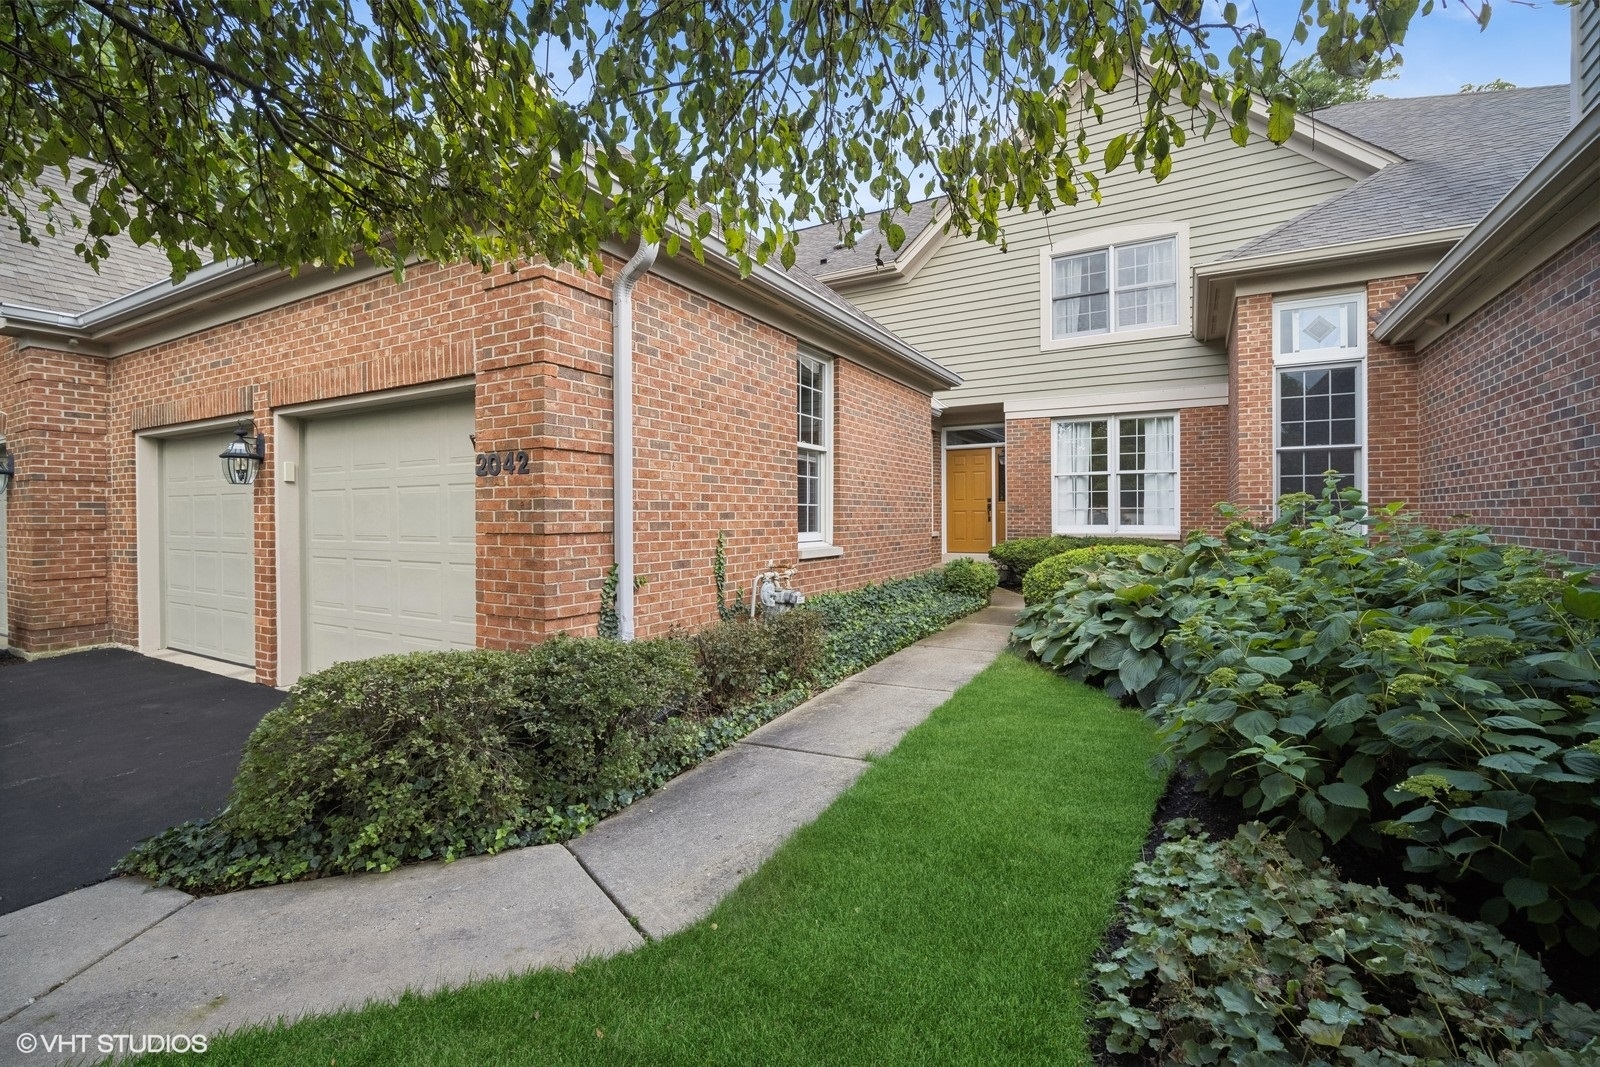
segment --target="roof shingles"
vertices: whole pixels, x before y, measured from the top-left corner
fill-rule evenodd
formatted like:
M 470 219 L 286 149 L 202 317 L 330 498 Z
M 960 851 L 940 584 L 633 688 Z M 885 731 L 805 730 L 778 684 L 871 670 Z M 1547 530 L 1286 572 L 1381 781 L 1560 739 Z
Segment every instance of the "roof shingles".
M 1371 100 L 1333 106 L 1314 113 L 1316 119 L 1401 156 L 1403 161 L 1389 165 L 1281 226 L 1235 249 L 1226 259 L 1251 258 L 1473 225 L 1562 137 L 1570 117 L 1568 88 L 1564 85 L 1445 96 Z
M 68 184 L 55 169 L 47 167 L 38 184 L 54 188 L 68 207 L 56 211 L 56 234 L 46 233 L 44 215 L 32 209 L 30 225 L 40 244 L 23 243 L 16 225 L 9 215 L 0 211 L 0 302 L 60 313 L 78 314 L 170 277 L 172 268 L 165 254 L 155 245 L 138 246 L 125 237 L 108 238 L 113 253 L 100 263 L 98 272 L 77 254 L 74 247 L 88 238 L 82 231 L 70 228 L 70 212 L 74 204 Z

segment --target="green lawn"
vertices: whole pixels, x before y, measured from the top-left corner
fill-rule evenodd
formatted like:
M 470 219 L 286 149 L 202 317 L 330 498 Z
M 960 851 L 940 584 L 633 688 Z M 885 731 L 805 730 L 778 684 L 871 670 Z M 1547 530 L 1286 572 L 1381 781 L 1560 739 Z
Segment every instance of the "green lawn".
M 965 687 L 700 924 L 639 951 L 564 972 L 546 972 L 218 1039 L 204 1058 L 207 1066 L 421 1064 L 681 1064 L 1086 1063 L 1084 977 L 1131 865 L 1138 856 L 1161 785 L 1146 768 L 1156 744 L 1141 716 L 1090 690 L 1007 654 Z

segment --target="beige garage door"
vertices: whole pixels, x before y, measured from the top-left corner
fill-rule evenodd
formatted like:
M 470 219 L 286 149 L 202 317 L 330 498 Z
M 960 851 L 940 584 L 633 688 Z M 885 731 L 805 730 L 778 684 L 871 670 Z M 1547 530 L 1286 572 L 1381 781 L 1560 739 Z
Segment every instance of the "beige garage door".
M 249 666 L 255 665 L 255 639 L 252 488 L 225 483 L 218 456 L 227 442 L 225 433 L 164 441 L 161 446 L 161 512 L 163 611 L 163 642 L 165 646 Z
M 401 651 L 474 647 L 476 632 L 475 599 L 473 401 L 464 399 L 309 421 L 303 441 L 305 670 L 317 671 L 336 662 Z

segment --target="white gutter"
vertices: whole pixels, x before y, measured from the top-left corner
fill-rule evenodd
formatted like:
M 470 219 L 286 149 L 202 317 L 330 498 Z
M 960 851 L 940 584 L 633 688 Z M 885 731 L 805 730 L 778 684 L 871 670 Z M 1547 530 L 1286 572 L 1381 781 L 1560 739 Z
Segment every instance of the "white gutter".
M 631 642 L 635 633 L 634 591 L 633 406 L 633 334 L 632 295 L 638 279 L 648 272 L 656 259 L 658 245 L 642 241 L 637 250 L 624 266 L 613 286 L 612 303 L 613 331 L 613 372 L 614 560 L 617 568 L 616 609 L 619 639 Z

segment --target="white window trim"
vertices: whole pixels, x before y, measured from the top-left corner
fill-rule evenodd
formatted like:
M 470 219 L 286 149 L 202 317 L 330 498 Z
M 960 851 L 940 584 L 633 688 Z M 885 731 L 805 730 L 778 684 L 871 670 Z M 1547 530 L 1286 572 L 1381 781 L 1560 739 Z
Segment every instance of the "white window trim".
M 1039 280 L 1040 318 L 1040 351 L 1072 349 L 1190 335 L 1192 327 L 1192 272 L 1189 262 L 1189 225 L 1185 222 L 1170 221 L 1128 224 L 1089 231 L 1066 238 L 1040 250 Z M 1105 248 L 1165 238 L 1176 238 L 1175 275 L 1177 321 L 1174 325 L 1081 334 L 1060 338 L 1053 337 L 1052 263 L 1057 257 Z
M 1355 366 L 1357 375 L 1356 443 L 1352 446 L 1356 449 L 1355 487 L 1365 496 L 1368 484 L 1368 411 L 1369 397 L 1367 367 L 1368 332 L 1366 292 L 1362 289 L 1326 292 L 1313 296 L 1274 300 L 1272 309 L 1271 350 L 1273 354 L 1271 417 L 1273 423 L 1272 450 L 1272 488 L 1274 508 L 1281 494 L 1281 385 L 1279 371 L 1286 369 L 1301 370 Z M 1347 348 L 1280 354 L 1280 311 L 1322 305 L 1331 301 L 1351 299 L 1356 301 L 1354 345 Z
M 833 515 L 834 425 L 835 375 L 832 361 L 800 352 L 796 357 L 796 398 L 793 410 L 797 414 L 799 409 L 798 386 L 798 365 L 803 361 L 822 372 L 823 410 L 823 445 L 819 447 L 801 444 L 796 438 L 797 454 L 802 451 L 818 453 L 822 456 L 820 495 L 820 530 L 814 533 L 801 532 L 797 530 L 801 559 L 810 559 L 842 554 L 842 550 L 835 551 L 833 544 Z
M 1272 310 L 1271 345 L 1275 366 L 1307 366 L 1341 364 L 1365 360 L 1367 353 L 1367 308 L 1365 290 L 1325 292 L 1316 296 L 1274 300 Z M 1324 305 L 1330 302 L 1354 299 L 1356 303 L 1355 346 L 1338 349 L 1321 349 L 1304 352 L 1280 354 L 1280 335 L 1279 328 L 1280 312 Z
M 1005 442 L 1004 438 L 1005 426 L 1003 422 L 988 422 L 945 427 L 941 429 L 941 445 L 944 451 L 984 448 L 1005 447 Z M 948 434 L 955 431 L 980 429 L 1001 431 L 1002 440 L 995 442 L 986 442 L 974 444 L 955 445 L 948 443 Z
M 1050 474 L 1049 499 L 1052 533 L 1058 535 L 1095 535 L 1118 536 L 1177 537 L 1182 535 L 1182 495 L 1183 477 L 1181 431 L 1181 412 L 1177 410 L 1071 416 L 1052 419 L 1049 444 L 1051 469 Z M 1123 417 L 1138 419 L 1169 417 L 1173 419 L 1174 483 L 1174 525 L 1170 527 L 1138 526 L 1120 526 L 1114 520 L 1105 526 L 1055 526 L 1057 481 L 1060 475 L 1055 437 L 1056 423 L 1107 421 L 1108 425 L 1108 468 L 1114 467 L 1117 451 L 1114 446 L 1117 430 L 1115 423 Z M 1108 507 L 1108 518 L 1114 516 L 1116 507 Z M 1107 473 L 1115 477 L 1118 472 L 1111 468 Z M 1110 490 L 1114 497 L 1115 485 Z

